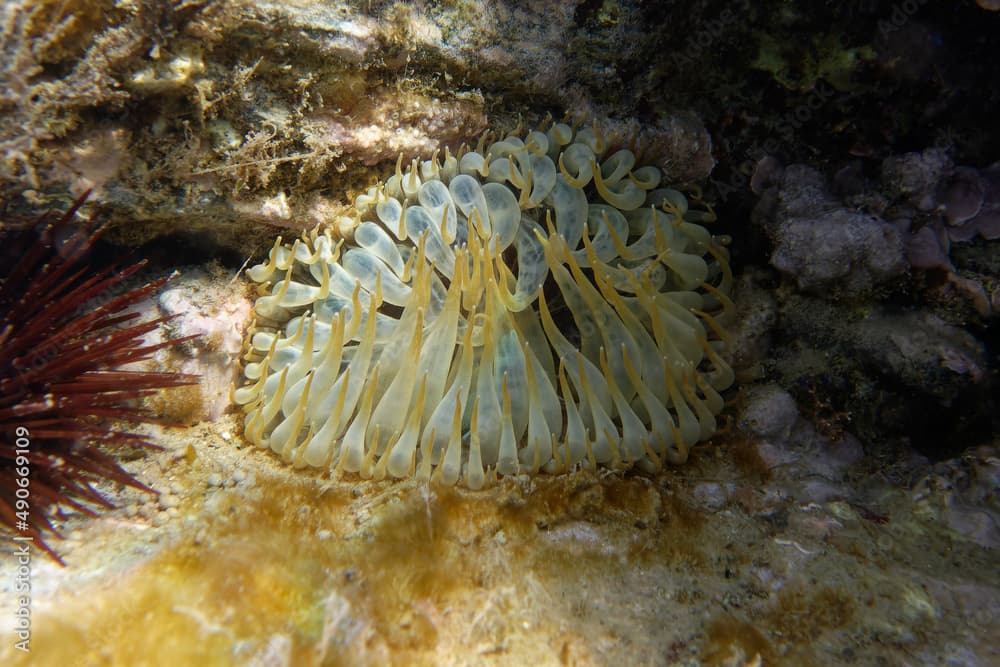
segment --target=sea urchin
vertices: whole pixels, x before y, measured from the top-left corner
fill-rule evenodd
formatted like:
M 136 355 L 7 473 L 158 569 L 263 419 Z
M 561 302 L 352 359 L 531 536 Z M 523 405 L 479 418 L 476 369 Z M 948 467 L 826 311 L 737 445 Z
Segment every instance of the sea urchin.
M 47 213 L 29 220 L 0 217 L 0 486 L 0 524 L 15 532 L 15 539 L 31 543 L 63 563 L 43 539 L 43 531 L 58 535 L 49 518 L 60 504 L 94 516 L 93 506 L 113 507 L 92 485 L 102 479 L 150 491 L 121 467 L 107 450 L 125 447 L 156 447 L 139 435 L 108 425 L 109 421 L 149 422 L 154 417 L 140 406 L 143 398 L 162 388 L 193 383 L 192 376 L 122 369 L 123 365 L 148 359 L 159 349 L 183 342 L 178 340 L 156 345 L 144 345 L 143 338 L 167 318 L 137 323 L 138 313 L 125 311 L 158 289 L 167 278 L 157 280 L 116 296 L 109 296 L 115 288 L 145 265 L 143 260 L 122 270 L 115 266 L 92 272 L 85 258 L 105 226 L 92 220 L 77 223 L 76 214 L 86 197 L 85 193 L 64 213 Z M 90 307 L 100 297 L 104 302 Z

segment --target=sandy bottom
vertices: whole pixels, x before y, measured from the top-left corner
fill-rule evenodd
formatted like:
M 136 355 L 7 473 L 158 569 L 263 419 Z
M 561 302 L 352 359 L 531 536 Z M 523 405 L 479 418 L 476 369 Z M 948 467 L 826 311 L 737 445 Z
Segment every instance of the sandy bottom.
M 749 665 L 1000 664 L 1000 570 L 996 551 L 961 539 L 920 513 L 908 494 L 888 486 L 878 490 L 878 513 L 843 500 L 807 503 L 782 500 L 780 484 L 733 464 L 725 438 L 696 449 L 691 465 L 654 476 L 579 473 L 557 477 L 508 479 L 481 493 L 400 482 L 327 479 L 285 466 L 269 453 L 239 445 L 237 420 L 230 415 L 215 423 L 153 433 L 165 449 L 127 463 L 138 478 L 162 492 L 159 498 L 128 489 L 104 489 L 120 507 L 95 520 L 69 516 L 60 522 L 67 539 L 52 542 L 68 564 L 65 570 L 36 553 L 31 564 L 31 653 L 15 649 L 11 620 L 4 621 L 0 665 L 535 665 Z M 10 554 L 0 554 L 0 616 L 14 618 L 16 562 Z M 704 491 L 721 485 L 734 490 L 723 504 L 705 499 Z

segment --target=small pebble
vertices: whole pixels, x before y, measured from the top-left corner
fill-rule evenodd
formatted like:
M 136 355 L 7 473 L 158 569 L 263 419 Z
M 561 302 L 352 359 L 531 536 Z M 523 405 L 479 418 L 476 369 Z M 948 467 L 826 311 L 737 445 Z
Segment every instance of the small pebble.
M 243 481 L 247 478 L 247 473 L 241 469 L 237 469 L 232 473 L 232 478 L 235 482 L 239 483 Z
M 732 490 L 729 485 L 725 485 L 715 482 L 703 482 L 694 487 L 693 497 L 703 504 L 707 509 L 714 510 L 719 510 L 729 502 L 729 495 Z
M 172 494 L 164 494 L 159 497 L 159 505 L 160 509 L 165 510 L 179 506 L 179 499 L 176 495 Z
M 222 477 L 219 473 L 212 472 L 207 476 L 206 481 L 209 486 L 216 487 L 221 486 L 223 482 Z

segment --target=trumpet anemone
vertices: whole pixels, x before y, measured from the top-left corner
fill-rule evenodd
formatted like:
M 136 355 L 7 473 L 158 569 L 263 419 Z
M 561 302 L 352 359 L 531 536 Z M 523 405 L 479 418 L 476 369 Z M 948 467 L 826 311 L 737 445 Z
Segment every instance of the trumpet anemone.
M 575 467 L 645 468 L 685 462 L 691 445 L 712 435 L 734 374 L 725 359 L 725 321 L 733 309 L 727 251 L 703 225 L 716 218 L 708 205 L 691 206 L 683 193 L 663 185 L 659 167 L 638 165 L 631 149 L 612 150 L 596 126 L 578 129 L 560 123 L 452 154 L 397 164 L 394 175 L 356 198 L 352 213 L 327 230 L 316 229 L 288 245 L 278 238 L 265 261 L 247 270 L 258 291 L 244 369 L 246 383 L 232 395 L 245 413 L 245 438 L 295 464 L 372 477 L 413 477 L 480 488 L 499 475 L 565 471 Z

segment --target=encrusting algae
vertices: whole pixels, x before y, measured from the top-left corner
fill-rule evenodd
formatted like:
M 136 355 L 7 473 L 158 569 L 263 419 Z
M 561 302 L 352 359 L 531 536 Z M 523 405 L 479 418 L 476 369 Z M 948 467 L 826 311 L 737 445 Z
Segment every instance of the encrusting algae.
M 245 409 L 245 438 L 295 464 L 361 474 L 363 478 L 411 477 L 481 488 L 498 475 L 637 466 L 647 470 L 686 461 L 690 445 L 713 434 L 733 372 L 723 357 L 732 280 L 724 247 L 700 223 L 715 220 L 711 208 L 692 208 L 682 192 L 663 186 L 659 167 L 636 165 L 636 155 L 626 147 L 612 151 L 599 129 L 555 123 L 546 131 L 534 130 L 454 155 L 413 162 L 404 172 L 400 156 L 395 175 L 356 198 L 351 216 L 340 218 L 332 229 L 316 230 L 288 246 L 278 238 L 266 261 L 247 271 L 259 288 L 244 374 L 248 382 L 232 398 Z

